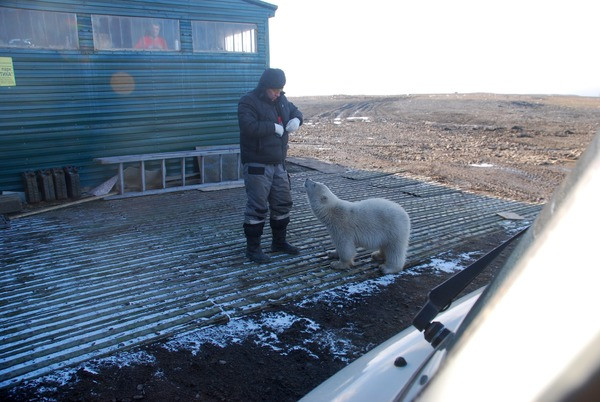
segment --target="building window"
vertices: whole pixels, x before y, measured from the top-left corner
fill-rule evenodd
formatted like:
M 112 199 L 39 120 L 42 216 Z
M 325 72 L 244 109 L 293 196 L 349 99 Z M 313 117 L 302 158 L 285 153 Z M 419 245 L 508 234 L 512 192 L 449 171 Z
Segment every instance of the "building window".
M 257 53 L 257 24 L 236 23 L 205 21 L 192 21 L 193 49 L 194 52 L 232 52 Z
M 0 7 L 0 46 L 4 47 L 27 48 L 54 49 L 79 49 L 77 29 L 77 21 L 76 14 L 44 11 L 38 11 Z
M 168 19 L 145 18 L 99 15 L 92 15 L 92 25 L 94 41 L 94 49 L 99 50 L 167 51 L 180 51 L 180 40 L 179 21 Z

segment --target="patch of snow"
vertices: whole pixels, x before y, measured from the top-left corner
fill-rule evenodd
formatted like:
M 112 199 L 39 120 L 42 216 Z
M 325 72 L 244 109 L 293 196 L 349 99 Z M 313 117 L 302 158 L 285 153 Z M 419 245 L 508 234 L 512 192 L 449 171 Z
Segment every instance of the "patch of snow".
M 433 270 L 449 273 L 453 273 L 460 270 L 466 268 L 469 264 L 475 260 L 474 255 L 481 254 L 477 252 L 470 252 L 468 253 L 464 253 L 454 257 L 448 258 L 444 258 L 444 255 L 439 256 L 439 258 L 433 258 L 427 263 L 414 268 L 435 269 Z
M 499 223 L 508 233 L 515 234 L 520 231 L 524 229 L 528 226 L 532 224 L 532 221 L 528 220 L 521 220 L 523 221 L 515 220 L 504 220 Z
M 87 370 L 98 370 L 105 366 L 116 366 L 120 368 L 142 364 L 154 364 L 156 360 L 154 356 L 144 351 L 138 351 L 132 352 L 124 351 L 126 352 L 121 352 L 115 355 L 100 359 L 94 360 L 90 362 L 84 363 L 81 365 Z
M 431 264 L 435 270 L 436 270 L 444 272 L 451 273 L 459 270 L 459 267 L 456 261 L 445 261 L 441 259 L 431 259 Z
M 493 164 L 485 163 L 482 163 L 478 164 L 470 164 L 469 166 L 475 167 L 479 167 L 484 168 L 492 167 L 494 166 Z
M 32 380 L 27 383 L 27 387 L 31 387 L 40 390 L 44 388 L 39 385 L 43 382 L 56 383 L 58 387 L 63 386 L 70 382 L 75 375 L 76 371 L 81 367 L 72 368 L 57 370 L 49 374 L 37 379 Z M 51 389 L 46 387 L 46 391 Z
M 223 348 L 232 344 L 240 344 L 248 340 L 254 342 L 257 346 L 269 348 L 278 353 L 286 355 L 293 351 L 301 350 L 312 356 L 317 357 L 307 345 L 318 345 L 344 361 L 354 348 L 351 342 L 335 331 L 325 330 L 314 321 L 304 317 L 300 317 L 283 312 L 261 313 L 258 319 L 239 318 L 232 320 L 224 325 L 198 329 L 172 338 L 162 346 L 169 351 L 187 350 L 196 355 L 205 344 L 212 344 Z M 305 335 L 301 344 L 286 344 L 278 336 L 293 326 L 298 326 Z
M 395 280 L 397 276 L 390 274 L 376 278 L 357 283 L 352 283 L 343 285 L 327 290 L 320 292 L 306 298 L 298 303 L 298 306 L 303 307 L 309 304 L 313 304 L 317 302 L 329 305 L 338 304 L 342 301 L 347 301 L 358 295 L 363 296 L 372 295 L 381 290 L 381 287 L 392 284 Z
M 372 118 L 364 116 L 366 117 L 352 116 L 354 117 L 348 117 L 345 119 L 352 122 L 356 121 L 365 122 L 371 122 L 371 119 Z
M 48 387 L 43 387 L 39 384 L 47 382 L 50 383 L 55 383 L 57 387 L 65 386 L 70 382 L 77 380 L 77 371 L 82 370 L 90 374 L 95 375 L 104 367 L 111 366 L 116 366 L 120 368 L 130 366 L 142 364 L 154 364 L 156 360 L 155 357 L 143 351 L 138 351 L 132 352 L 124 351 L 111 356 L 87 361 L 74 367 L 56 370 L 51 373 L 27 382 L 27 387 L 35 388 L 39 395 L 53 390 Z

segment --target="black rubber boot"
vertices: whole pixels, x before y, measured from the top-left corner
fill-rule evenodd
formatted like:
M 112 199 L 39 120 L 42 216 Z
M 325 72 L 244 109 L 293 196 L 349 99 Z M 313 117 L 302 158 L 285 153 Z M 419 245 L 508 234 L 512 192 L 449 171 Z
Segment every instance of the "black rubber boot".
M 261 238 L 263 231 L 264 223 L 256 224 L 248 224 L 244 223 L 244 231 L 246 238 L 247 242 L 246 257 L 250 260 L 259 264 L 264 263 L 270 262 L 271 259 L 268 255 L 264 254 L 261 248 Z
M 271 249 L 274 252 L 281 252 L 292 255 L 296 255 L 299 254 L 299 249 L 286 241 L 286 228 L 289 223 L 290 219 L 286 218 L 281 220 L 275 220 L 271 219 L 270 224 L 272 231 L 273 239 Z

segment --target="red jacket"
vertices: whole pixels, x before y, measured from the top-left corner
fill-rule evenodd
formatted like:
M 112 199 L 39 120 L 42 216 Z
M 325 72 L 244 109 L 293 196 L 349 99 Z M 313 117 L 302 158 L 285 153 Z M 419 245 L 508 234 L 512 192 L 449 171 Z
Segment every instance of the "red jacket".
M 136 49 L 161 49 L 165 50 L 168 48 L 166 42 L 163 38 L 158 36 L 156 37 L 147 36 L 143 36 L 138 42 L 135 46 Z

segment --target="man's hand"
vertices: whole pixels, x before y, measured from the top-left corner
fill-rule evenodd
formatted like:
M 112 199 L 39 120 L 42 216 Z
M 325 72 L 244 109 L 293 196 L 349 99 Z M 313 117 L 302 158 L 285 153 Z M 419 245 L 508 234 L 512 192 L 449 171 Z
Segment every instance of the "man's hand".
M 284 129 L 282 125 L 275 123 L 274 122 L 275 128 L 275 132 L 280 138 L 284 133 Z
M 300 125 L 300 120 L 297 118 L 293 118 L 287 123 L 286 127 L 286 131 L 290 132 L 291 133 L 297 131 Z

